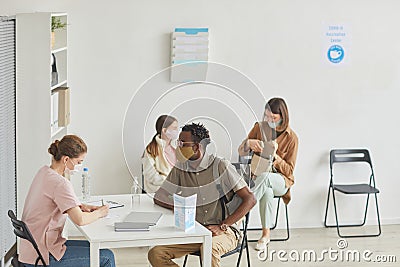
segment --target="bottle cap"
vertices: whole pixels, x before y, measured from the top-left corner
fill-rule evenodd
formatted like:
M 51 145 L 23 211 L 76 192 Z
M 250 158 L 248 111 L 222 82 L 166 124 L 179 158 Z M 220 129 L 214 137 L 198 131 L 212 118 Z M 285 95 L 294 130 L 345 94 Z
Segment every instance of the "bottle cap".
M 82 171 L 88 171 L 88 168 L 86 167 L 82 169 L 84 170 Z

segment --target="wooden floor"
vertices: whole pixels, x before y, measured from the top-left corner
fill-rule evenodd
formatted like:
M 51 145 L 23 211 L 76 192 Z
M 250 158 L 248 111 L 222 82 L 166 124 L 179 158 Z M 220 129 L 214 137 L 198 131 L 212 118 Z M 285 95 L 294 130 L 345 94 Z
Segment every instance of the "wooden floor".
M 337 244 L 339 239 L 335 229 L 318 228 L 306 229 L 295 229 L 291 230 L 291 236 L 289 240 L 284 242 L 271 242 L 268 249 L 270 255 L 272 251 L 276 251 L 272 256 L 264 261 L 258 260 L 257 253 L 254 249 L 255 243 L 250 243 L 251 266 L 349 266 L 400 266 L 400 225 L 387 225 L 382 227 L 382 234 L 380 237 L 358 238 L 349 238 L 344 241 L 341 240 L 340 246 L 347 243 L 347 248 L 339 249 Z M 147 260 L 147 254 L 148 248 L 124 248 L 122 249 L 114 249 L 117 265 L 119 267 L 138 266 L 150 266 Z M 222 259 L 222 266 L 236 266 L 237 254 Z M 187 266 L 200 266 L 198 258 L 190 255 Z M 365 231 L 376 231 L 376 227 L 369 226 L 362 228 L 362 232 L 357 228 L 353 230 L 362 233 Z M 315 251 L 317 261 L 309 260 L 307 255 L 311 255 L 311 250 Z M 254 231 L 248 233 L 250 238 L 258 238 L 258 232 Z M 288 261 L 286 262 L 279 260 L 277 255 L 281 249 L 283 254 L 281 258 Z M 367 253 L 366 257 L 371 259 L 371 262 L 366 262 L 363 258 L 363 252 Z M 276 236 L 282 233 L 280 230 L 275 230 L 271 233 Z M 242 258 L 242 262 L 240 266 L 247 266 L 246 258 Z M 182 267 L 182 258 L 175 261 Z M 357 256 L 360 252 L 360 262 L 357 261 Z M 387 262 L 372 262 L 376 259 Z M 307 260 L 302 260 L 304 252 Z M 300 260 L 295 261 L 298 254 Z M 323 253 L 324 249 L 328 252 Z M 371 251 L 370 255 L 367 250 Z M 334 257 L 338 257 L 337 261 Z

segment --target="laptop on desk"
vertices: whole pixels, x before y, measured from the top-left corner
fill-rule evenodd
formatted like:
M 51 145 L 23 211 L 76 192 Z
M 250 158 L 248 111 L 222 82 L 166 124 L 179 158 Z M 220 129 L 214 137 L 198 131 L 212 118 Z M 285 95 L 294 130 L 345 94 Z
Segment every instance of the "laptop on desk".
M 117 232 L 128 232 L 145 231 L 149 231 L 149 225 L 146 223 L 125 222 L 116 222 L 114 225 L 114 230 Z
M 149 224 L 147 225 L 152 226 L 156 225 L 160 218 L 161 218 L 162 214 L 161 212 L 139 212 L 133 211 L 129 213 L 123 221 L 125 222 L 144 223 Z

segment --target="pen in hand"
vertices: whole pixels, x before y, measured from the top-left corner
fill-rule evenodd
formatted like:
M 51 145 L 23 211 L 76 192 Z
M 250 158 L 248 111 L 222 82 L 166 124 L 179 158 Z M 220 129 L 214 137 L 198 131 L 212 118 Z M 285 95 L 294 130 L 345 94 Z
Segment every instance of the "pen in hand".
M 102 198 L 102 206 L 104 206 L 104 200 Z

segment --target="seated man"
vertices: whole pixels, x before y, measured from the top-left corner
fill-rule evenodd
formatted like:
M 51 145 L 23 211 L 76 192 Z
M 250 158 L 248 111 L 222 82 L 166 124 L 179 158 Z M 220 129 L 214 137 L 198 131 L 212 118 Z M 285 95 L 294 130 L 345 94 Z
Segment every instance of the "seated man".
M 178 161 L 162 185 L 155 194 L 154 203 L 173 210 L 173 194 L 178 193 L 184 196 L 197 195 L 196 221 L 208 228 L 212 233 L 212 267 L 220 266 L 220 260 L 222 255 L 236 248 L 240 234 L 234 224 L 245 216 L 256 203 L 256 199 L 244 180 L 227 160 L 205 153 L 207 146 L 210 142 L 209 131 L 201 124 L 192 123 L 183 127 L 178 139 L 178 148 L 176 152 Z M 180 244 L 176 245 L 156 246 L 149 251 L 148 258 L 153 267 L 178 266 L 172 260 L 200 250 L 202 244 Z M 230 215 L 223 201 L 218 200 L 224 196 L 230 201 L 235 193 L 242 199 L 241 204 Z

